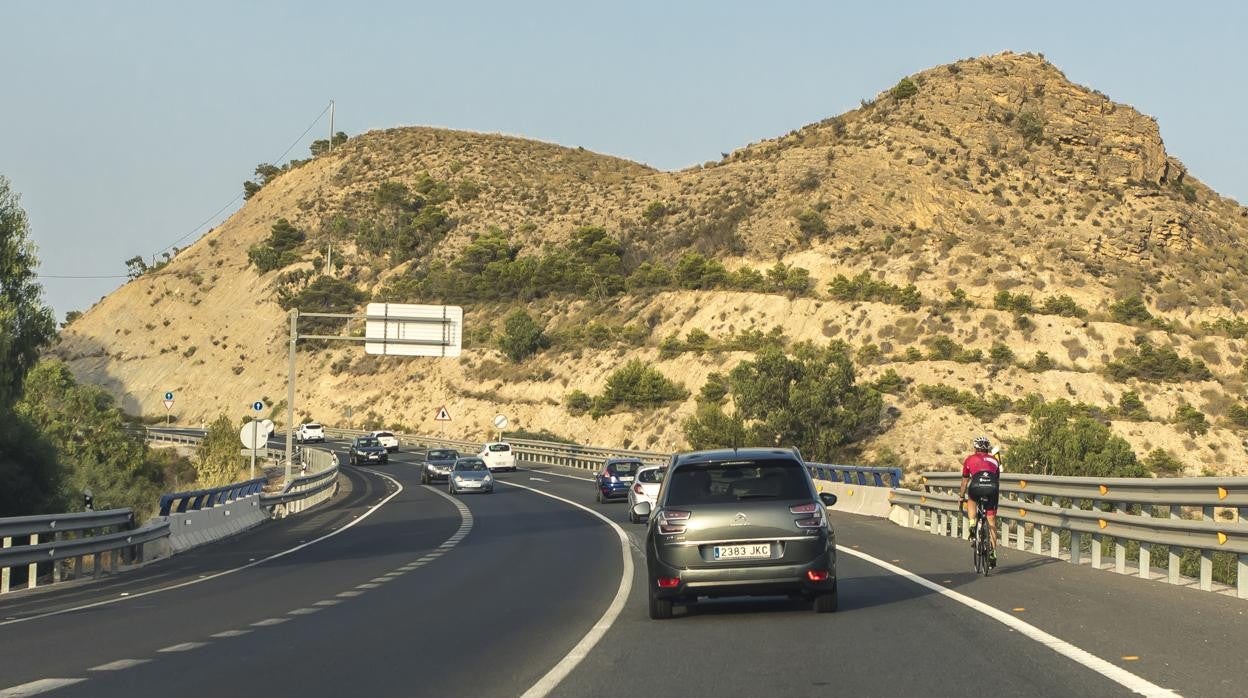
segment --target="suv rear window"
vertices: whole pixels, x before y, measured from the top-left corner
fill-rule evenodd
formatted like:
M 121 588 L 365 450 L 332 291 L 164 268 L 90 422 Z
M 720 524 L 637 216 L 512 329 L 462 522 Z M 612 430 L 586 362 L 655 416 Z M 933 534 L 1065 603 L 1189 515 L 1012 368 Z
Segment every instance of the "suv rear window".
M 666 470 L 664 469 L 650 469 L 648 470 L 642 470 L 637 477 L 638 482 L 646 484 L 662 483 Z
M 757 460 L 690 464 L 677 467 L 670 475 L 665 504 L 675 506 L 734 502 L 746 500 L 764 499 L 787 500 L 812 498 L 812 492 L 802 465 L 798 461 L 783 459 Z
M 630 475 L 634 474 L 641 464 L 639 462 L 623 461 L 614 463 L 607 465 L 607 471 L 612 474 L 619 475 Z
M 510 446 L 507 444 L 490 444 L 487 449 L 491 452 L 505 452 L 510 451 Z
M 322 425 L 315 423 L 309 423 L 305 425 L 306 429 L 314 430 L 318 430 L 322 429 Z

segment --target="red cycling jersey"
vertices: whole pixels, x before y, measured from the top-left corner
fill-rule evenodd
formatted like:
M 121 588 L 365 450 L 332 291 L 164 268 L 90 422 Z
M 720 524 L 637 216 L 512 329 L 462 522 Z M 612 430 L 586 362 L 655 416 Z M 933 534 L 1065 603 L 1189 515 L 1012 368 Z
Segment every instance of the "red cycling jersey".
M 968 456 L 963 462 L 962 477 L 969 477 L 978 472 L 985 471 L 1000 474 L 1000 466 L 996 458 L 987 453 L 975 452 Z

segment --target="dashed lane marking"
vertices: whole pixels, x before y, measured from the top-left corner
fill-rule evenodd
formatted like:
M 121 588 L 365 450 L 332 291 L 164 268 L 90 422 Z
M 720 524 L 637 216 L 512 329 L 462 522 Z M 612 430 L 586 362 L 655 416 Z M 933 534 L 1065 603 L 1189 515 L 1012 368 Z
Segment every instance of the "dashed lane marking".
M 339 599 L 326 599 L 315 603 L 314 606 L 326 607 L 340 604 L 343 602 Z
M 281 617 L 269 618 L 250 624 L 254 627 L 266 627 L 273 626 L 284 623 L 290 620 L 289 618 Z
M 88 670 L 100 672 L 105 671 L 117 671 L 129 668 L 153 661 L 150 659 L 121 659 L 91 668 Z
M 548 475 L 588 482 L 594 482 L 593 478 L 589 478 L 570 475 L 547 470 L 537 471 L 525 468 L 520 470 L 523 472 L 539 472 L 544 475 Z
M 379 588 L 381 585 L 378 583 L 371 583 L 366 583 L 357 585 L 354 589 L 372 589 Z
M 322 607 L 305 607 L 303 608 L 295 609 L 288 612 L 287 615 L 298 616 L 309 615 L 324 610 Z
M 347 598 L 356 597 L 361 595 L 365 592 L 353 590 L 341 592 L 335 595 L 341 598 Z
M 204 646 L 208 643 L 202 642 L 185 642 L 173 645 L 157 650 L 158 653 L 174 653 L 183 652 L 199 648 Z
M 403 486 L 391 476 L 369 469 L 361 469 L 384 478 L 396 486 L 396 490 L 370 507 L 365 512 L 346 524 L 321 536 L 274 554 L 237 567 L 167 586 L 72 607 L 55 610 L 30 616 L 10 619 L 0 622 L 0 627 L 55 616 L 66 614 L 148 596 L 189 586 L 236 573 L 286 556 L 331 538 L 351 528 L 373 514 L 403 491 Z M 0 698 L 8 698 L 1 693 Z
M 0 690 L 0 698 L 23 698 L 40 694 L 82 682 L 86 680 L 82 678 L 47 678 Z
M 210 637 L 220 639 L 238 637 L 253 632 L 249 629 L 231 629 L 211 635 Z

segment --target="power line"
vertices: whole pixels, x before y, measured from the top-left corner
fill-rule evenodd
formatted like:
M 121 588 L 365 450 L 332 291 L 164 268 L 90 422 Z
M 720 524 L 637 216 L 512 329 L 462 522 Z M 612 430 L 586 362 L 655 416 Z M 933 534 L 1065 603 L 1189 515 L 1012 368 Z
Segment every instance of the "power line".
M 223 212 L 243 198 L 244 193 L 240 192 L 200 223 L 178 239 L 154 252 L 150 255 L 153 259 L 158 255 L 174 247 L 199 231 L 214 220 Z M 42 279 L 99 280 L 108 279 L 128 279 L 133 277 L 129 274 L 37 274 L 35 278 Z M 309 125 L 273 162 L 280 162 L 306 137 L 332 107 L 332 100 L 315 118 Z M 162 275 L 175 272 L 150 272 L 143 275 L 148 276 Z

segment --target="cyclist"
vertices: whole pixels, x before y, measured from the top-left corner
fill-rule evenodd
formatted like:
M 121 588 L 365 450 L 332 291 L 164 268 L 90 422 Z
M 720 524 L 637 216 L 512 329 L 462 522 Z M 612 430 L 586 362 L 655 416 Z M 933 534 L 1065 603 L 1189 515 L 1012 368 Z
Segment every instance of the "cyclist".
M 989 567 L 996 567 L 996 555 L 995 551 L 997 540 L 996 515 L 998 506 L 1000 465 L 992 453 L 992 446 L 987 436 L 979 436 L 973 440 L 974 452 L 963 461 L 960 497 L 966 504 L 966 512 L 973 524 L 976 520 L 976 512 L 977 500 L 985 500 L 985 513 L 988 521 L 991 546 L 989 557 Z

